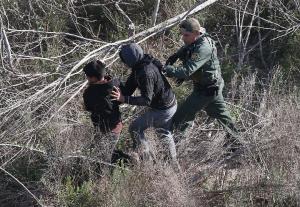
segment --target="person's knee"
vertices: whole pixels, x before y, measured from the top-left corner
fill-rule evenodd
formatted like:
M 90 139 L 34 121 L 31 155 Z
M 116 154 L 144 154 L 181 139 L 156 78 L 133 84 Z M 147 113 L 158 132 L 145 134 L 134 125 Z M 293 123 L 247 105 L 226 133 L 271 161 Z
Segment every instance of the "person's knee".
M 172 125 L 173 129 L 178 129 L 185 128 L 188 122 L 190 122 L 194 120 L 198 111 L 202 110 L 200 109 L 198 110 L 194 108 L 192 109 L 189 107 L 184 107 L 186 108 L 181 107 L 175 114 L 173 118 L 173 123 Z

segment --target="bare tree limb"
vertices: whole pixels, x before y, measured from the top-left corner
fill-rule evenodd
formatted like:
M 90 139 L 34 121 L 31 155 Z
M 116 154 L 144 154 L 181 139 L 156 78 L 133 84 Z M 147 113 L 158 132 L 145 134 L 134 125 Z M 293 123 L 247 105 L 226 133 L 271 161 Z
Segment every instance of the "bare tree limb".
M 13 69 L 14 71 L 13 63 L 12 52 L 10 44 L 8 40 L 4 26 L 2 21 L 2 17 L 0 20 L 1 20 L 1 36 L 2 36 L 1 38 L 4 43 L 5 49 L 7 54 L 7 58 L 9 65 L 12 71 Z
M 4 106 L 0 110 L 1 119 L 5 121 L 0 123 L 0 127 L 6 126 L 16 116 L 27 117 L 24 115 L 32 116 L 32 114 L 38 114 L 37 118 L 31 120 L 26 122 L 22 119 L 18 119 L 18 121 L 14 121 L 14 126 L 13 128 L 18 130 L 13 132 L 11 127 L 1 133 L 0 136 L 3 138 L 9 136 L 17 137 L 19 136 L 32 137 L 29 135 L 40 130 L 55 117 L 60 113 L 59 112 L 79 94 L 84 87 L 86 83 L 82 81 L 73 82 L 69 79 L 82 73 L 81 68 L 83 64 L 94 58 L 98 58 L 106 61 L 108 66 L 118 59 L 116 56 L 121 45 L 136 40 L 137 44 L 143 42 L 157 34 L 165 30 L 174 26 L 187 16 L 196 13 L 218 1 L 219 0 L 210 0 L 196 6 L 194 5 L 189 11 L 185 12 L 157 25 L 139 33 L 129 38 L 110 43 L 98 43 L 89 45 L 96 49 L 90 51 L 89 46 L 83 51 L 88 51 L 82 59 L 61 66 L 59 62 L 62 58 L 53 59 L 57 57 L 62 57 L 69 52 L 49 57 L 37 57 L 28 60 L 34 61 L 57 60 L 56 62 L 49 61 L 49 64 L 52 64 L 56 67 L 64 67 L 65 71 L 61 72 L 56 70 L 56 72 L 46 76 L 39 76 L 35 85 L 23 91 L 19 91 L 18 86 L 26 85 L 26 82 L 30 82 L 34 77 L 26 75 L 22 77 L 22 73 L 15 76 L 24 82 L 23 84 L 19 81 L 14 84 L 17 87 L 6 87 L 5 91 L 0 91 L 3 93 L 10 93 L 11 89 L 15 90 L 15 95 L 11 95 L 9 99 L 3 99 Z M 27 37 L 31 33 L 43 34 L 43 32 L 29 30 L 28 33 L 24 32 Z M 34 53 L 25 54 L 28 58 L 35 57 Z M 47 82 L 39 83 L 45 78 L 52 80 L 52 82 Z M 22 34 L 22 31 L 11 30 L 12 34 L 15 32 Z M 41 109 L 43 110 L 42 114 L 38 111 Z M 58 33 L 61 35 L 65 35 L 65 33 Z M 92 42 L 90 39 L 86 40 Z
M 128 25 L 128 37 L 130 37 L 134 35 L 135 35 L 135 26 L 133 22 L 130 18 L 125 12 L 119 5 L 119 4 L 121 0 L 119 0 L 119 1 L 115 3 L 115 6 L 120 13 L 124 16 Z
M 28 146 L 24 146 L 16 144 L 5 143 L 1 143 L 0 146 L 5 147 L 11 147 L 16 148 L 23 149 L 31 151 L 38 152 L 43 154 L 47 154 L 45 152 L 39 149 Z
M 26 190 L 31 196 L 40 206 L 44 206 L 38 198 L 26 187 L 23 183 L 10 173 L 3 168 L 1 166 L 0 169 L 2 171 L 14 180 Z
M 188 11 L 174 17 L 168 20 L 148 29 L 133 36 L 127 39 L 117 41 L 117 42 L 107 44 L 93 51 L 92 51 L 87 55 L 73 67 L 67 75 L 62 81 L 62 83 L 69 79 L 72 75 L 72 73 L 78 69 L 78 68 L 89 60 L 97 56 L 102 52 L 106 50 L 110 47 L 117 47 L 122 44 L 124 44 L 133 40 L 136 39 L 147 36 L 154 35 L 175 25 L 180 22 L 183 18 L 185 18 L 187 14 L 191 15 L 200 11 L 214 3 L 218 1 L 219 0 L 209 0 L 204 3 L 192 8 L 191 11 Z
M 155 2 L 154 9 L 152 14 L 152 18 L 151 25 L 152 27 L 156 25 L 157 18 L 160 4 L 160 0 L 156 0 Z
M 60 35 L 69 37 L 73 37 L 78 39 L 88 41 L 90 42 L 101 43 L 101 44 L 106 43 L 106 42 L 94 39 L 86 38 L 85 37 L 73 34 L 64 32 L 49 32 L 45 31 L 31 30 L 20 30 L 8 28 L 7 30 L 10 31 L 7 33 L 26 33 L 24 32 L 30 33 L 47 34 Z

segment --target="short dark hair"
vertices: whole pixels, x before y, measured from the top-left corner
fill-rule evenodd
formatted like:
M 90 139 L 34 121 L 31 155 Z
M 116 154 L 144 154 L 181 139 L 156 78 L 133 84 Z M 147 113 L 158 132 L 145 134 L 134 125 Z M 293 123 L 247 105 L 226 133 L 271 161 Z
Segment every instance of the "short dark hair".
M 89 77 L 95 77 L 99 80 L 103 78 L 105 76 L 106 70 L 106 65 L 101 61 L 99 60 L 95 60 L 90 62 L 83 68 L 84 73 Z
M 198 20 L 194 18 L 190 18 L 183 20 L 179 25 L 179 27 L 183 29 L 188 32 L 190 32 L 199 31 L 200 33 L 201 27 L 201 26 Z

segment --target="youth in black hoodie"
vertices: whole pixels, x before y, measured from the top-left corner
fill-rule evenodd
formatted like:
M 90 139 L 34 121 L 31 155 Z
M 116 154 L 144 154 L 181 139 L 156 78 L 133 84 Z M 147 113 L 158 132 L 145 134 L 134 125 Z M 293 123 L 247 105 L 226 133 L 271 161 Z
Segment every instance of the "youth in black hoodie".
M 119 110 L 119 103 L 116 101 L 112 101 L 110 95 L 112 91 L 114 86 L 119 87 L 120 85 L 119 80 L 106 76 L 105 78 L 105 82 L 101 84 L 89 84 L 85 90 L 83 94 L 85 109 L 91 113 L 91 119 L 94 126 L 99 128 L 102 133 L 107 133 L 113 130 L 121 121 L 121 114 Z
M 174 94 L 170 85 L 167 80 L 161 72 L 162 67 L 163 67 L 160 61 L 147 54 L 144 54 L 143 50 L 135 44 L 130 44 L 123 46 L 121 51 L 119 55 L 123 62 L 132 69 L 132 71 L 125 84 L 121 89 L 123 95 L 125 99 L 125 103 L 132 105 L 147 106 L 156 109 L 164 110 L 170 108 L 176 104 L 175 94 Z M 137 88 L 141 91 L 141 96 L 135 97 L 131 96 Z
M 145 130 L 150 127 L 154 127 L 164 146 L 167 145 L 169 154 L 165 157 L 171 158 L 172 164 L 178 168 L 178 163 L 176 157 L 176 149 L 171 130 L 172 118 L 176 111 L 177 107 L 175 96 L 167 80 L 162 73 L 162 65 L 160 62 L 149 55 L 145 54 L 140 46 L 134 43 L 133 43 L 122 46 L 119 56 L 123 60 L 121 61 L 131 68 L 131 73 L 124 86 L 114 89 L 112 96 L 115 100 L 132 105 L 148 106 L 149 110 L 142 114 L 131 123 L 128 128 L 130 134 L 133 140 L 133 150 L 147 160 L 148 159 L 154 158 L 151 148 L 147 139 L 145 136 Z M 140 90 L 140 96 L 131 96 L 137 88 Z

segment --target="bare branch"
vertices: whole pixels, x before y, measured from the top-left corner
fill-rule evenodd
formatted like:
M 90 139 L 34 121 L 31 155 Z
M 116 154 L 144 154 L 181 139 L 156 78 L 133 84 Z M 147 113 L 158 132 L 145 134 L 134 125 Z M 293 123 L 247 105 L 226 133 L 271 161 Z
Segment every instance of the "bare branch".
M 10 44 L 7 37 L 4 25 L 2 19 L 1 15 L 0 17 L 0 21 L 1 35 L 1 40 L 0 44 L 4 45 L 5 47 L 7 58 L 9 65 L 10 68 L 13 72 L 14 70 L 13 63 L 12 52 Z M 2 51 L 4 51 L 4 48 L 2 48 Z M 2 44 L 2 40 L 3 42 L 5 44 Z M 1 55 L 4 56 L 4 54 Z
M 152 18 L 151 25 L 152 27 L 156 25 L 157 18 L 160 4 L 160 0 L 156 0 L 155 2 L 154 9 L 152 14 Z
M 2 171 L 14 180 L 26 190 L 31 196 L 40 206 L 44 206 L 41 202 L 28 188 L 20 181 L 14 176 L 3 168 L 1 166 L 0 169 Z
M 115 3 L 115 6 L 120 13 L 124 16 L 128 25 L 128 37 L 130 37 L 134 35 L 135 35 L 135 26 L 133 22 L 130 18 L 119 5 L 119 4 L 121 0 L 119 0 L 119 1 Z

